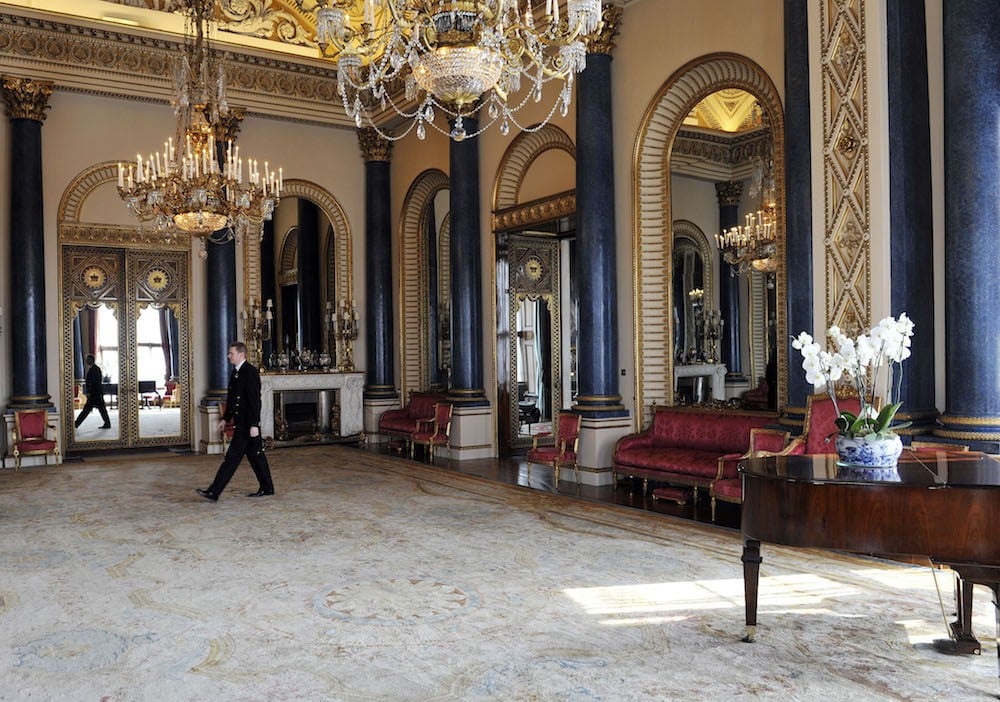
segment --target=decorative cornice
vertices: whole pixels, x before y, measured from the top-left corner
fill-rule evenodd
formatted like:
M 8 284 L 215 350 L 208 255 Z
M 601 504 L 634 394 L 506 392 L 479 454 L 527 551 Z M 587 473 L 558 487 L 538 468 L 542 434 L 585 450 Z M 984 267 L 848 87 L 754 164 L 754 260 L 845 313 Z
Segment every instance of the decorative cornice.
M 182 50 L 182 43 L 171 37 L 98 28 L 85 23 L 50 19 L 24 8 L 4 8 L 10 11 L 0 12 L 0 71 L 29 74 L 38 79 L 55 80 L 59 89 L 135 100 L 168 103 L 172 97 L 174 61 Z M 220 59 L 226 73 L 230 101 L 244 105 L 248 115 L 258 114 L 301 122 L 354 128 L 354 121 L 345 116 L 337 90 L 335 66 L 319 59 L 281 59 L 237 47 L 227 46 Z
M 61 244 L 78 244 L 114 246 L 147 250 L 190 250 L 190 239 L 186 237 L 167 238 L 160 232 L 153 229 L 142 229 L 136 226 L 65 222 L 60 224 L 59 238 Z
M 229 108 L 228 114 L 219 117 L 219 121 L 214 125 L 215 131 L 215 140 L 225 142 L 231 141 L 235 142 L 239 134 L 246 111 L 242 108 Z
M 614 37 L 619 33 L 623 11 L 621 5 L 604 5 L 602 13 L 602 24 L 597 35 L 587 40 L 587 52 L 593 54 L 611 54 L 615 46 Z
M 718 201 L 720 206 L 739 206 L 742 195 L 742 181 L 725 181 L 715 183 Z
M 576 211 L 575 190 L 515 206 L 493 214 L 493 231 L 506 231 L 522 228 L 528 225 L 545 223 L 573 215 Z
M 362 157 L 365 162 L 389 162 L 391 159 L 392 142 L 381 136 L 375 128 L 371 127 L 366 127 L 357 129 L 358 138 Z
M 3 74 L 0 88 L 7 106 L 6 113 L 9 119 L 29 119 L 42 123 L 46 117 L 45 110 L 49 108 L 48 100 L 52 93 L 53 85 L 52 81 L 42 81 L 6 75 Z

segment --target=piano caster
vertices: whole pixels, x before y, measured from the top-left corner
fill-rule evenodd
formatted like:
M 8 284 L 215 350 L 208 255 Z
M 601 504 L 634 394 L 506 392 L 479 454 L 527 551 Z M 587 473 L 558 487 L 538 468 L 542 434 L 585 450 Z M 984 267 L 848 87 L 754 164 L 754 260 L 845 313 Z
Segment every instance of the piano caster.
M 755 642 L 756 626 L 751 626 L 747 625 L 745 629 L 745 636 L 740 641 L 747 643 L 751 643 Z

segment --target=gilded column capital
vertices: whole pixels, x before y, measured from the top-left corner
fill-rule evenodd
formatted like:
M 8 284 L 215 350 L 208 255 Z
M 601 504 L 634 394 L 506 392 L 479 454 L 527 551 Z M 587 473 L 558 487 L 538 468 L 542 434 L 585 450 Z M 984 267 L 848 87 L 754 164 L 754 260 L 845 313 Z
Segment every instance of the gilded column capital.
M 360 148 L 362 156 L 365 162 L 380 161 L 389 162 L 392 148 L 392 142 L 380 135 L 376 129 L 372 127 L 365 127 L 357 130 Z
M 227 115 L 220 115 L 218 121 L 214 126 L 215 138 L 217 141 L 226 142 L 231 141 L 235 142 L 240 131 L 245 112 L 244 108 L 229 108 Z
M 52 93 L 53 85 L 52 81 L 46 81 L 3 75 L 0 88 L 7 106 L 6 112 L 9 119 L 30 119 L 42 123 L 46 117 L 45 110 L 49 108 L 48 100 Z
M 724 181 L 715 183 L 718 201 L 720 206 L 738 206 L 741 199 L 743 186 L 741 181 Z
M 596 35 L 587 39 L 587 48 L 589 54 L 611 54 L 615 47 L 614 38 L 619 32 L 622 18 L 622 6 L 609 4 L 603 7 L 602 14 L 602 23 Z

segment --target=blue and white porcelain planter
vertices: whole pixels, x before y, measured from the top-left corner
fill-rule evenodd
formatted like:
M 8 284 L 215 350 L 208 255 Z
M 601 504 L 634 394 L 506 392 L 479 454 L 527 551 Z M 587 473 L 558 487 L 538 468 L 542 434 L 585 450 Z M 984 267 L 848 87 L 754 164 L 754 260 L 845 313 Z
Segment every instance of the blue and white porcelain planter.
M 895 467 L 902 450 L 902 443 L 898 434 L 885 438 L 867 439 L 863 437 L 857 437 L 851 438 L 838 435 L 835 441 L 835 446 L 839 461 L 843 465 L 867 467 Z

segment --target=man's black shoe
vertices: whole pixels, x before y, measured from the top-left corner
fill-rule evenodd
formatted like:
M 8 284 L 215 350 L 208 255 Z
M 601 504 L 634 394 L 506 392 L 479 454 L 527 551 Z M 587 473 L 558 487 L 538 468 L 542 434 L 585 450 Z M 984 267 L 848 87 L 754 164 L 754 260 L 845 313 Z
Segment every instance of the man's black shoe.
M 105 424 L 100 427 L 102 429 L 110 429 L 112 425 L 109 423 L 107 424 Z
M 218 496 L 210 491 L 197 488 L 196 491 L 198 494 L 208 500 L 215 502 L 218 500 Z
M 274 495 L 274 491 L 266 491 L 262 489 L 254 493 L 249 493 L 248 495 L 249 497 L 272 496 Z

